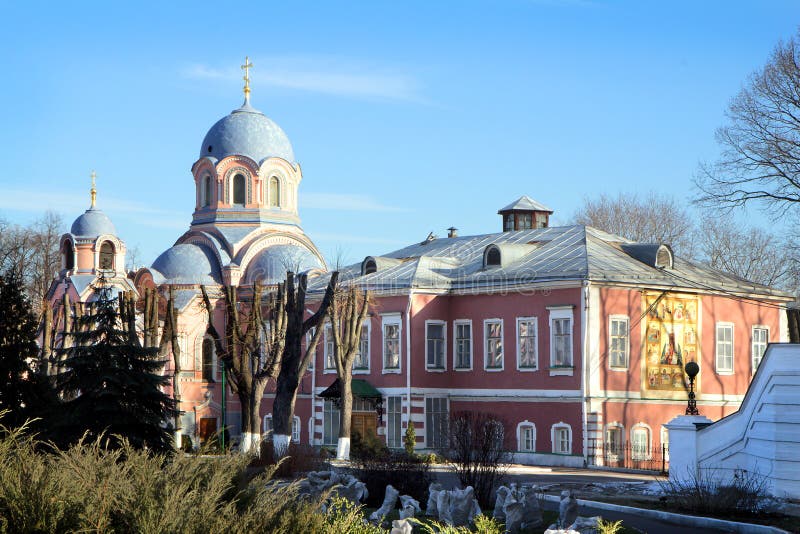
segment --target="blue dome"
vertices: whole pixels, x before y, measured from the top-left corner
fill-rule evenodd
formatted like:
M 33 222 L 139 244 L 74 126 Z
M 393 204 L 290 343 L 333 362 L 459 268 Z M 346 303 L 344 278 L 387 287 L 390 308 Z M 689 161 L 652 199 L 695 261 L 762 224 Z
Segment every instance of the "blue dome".
M 97 237 L 104 234 L 109 234 L 116 235 L 116 230 L 110 218 L 101 211 L 95 208 L 91 208 L 75 220 L 71 227 L 71 232 L 74 236 L 83 237 Z
M 303 272 L 313 269 L 325 269 L 324 264 L 310 251 L 301 245 L 282 244 L 271 246 L 257 254 L 246 267 L 244 280 L 250 283 L 258 281 L 267 285 L 279 283 L 286 279 L 286 271 L 292 271 L 296 273 Z
M 180 244 L 172 247 L 160 255 L 152 265 L 152 269 L 157 271 L 164 277 L 167 282 L 179 284 L 216 284 L 221 283 L 220 270 L 215 256 L 204 247 L 193 244 Z
M 259 111 L 245 103 L 242 107 L 236 110 L 213 125 L 205 137 L 202 144 L 199 158 L 210 156 L 220 160 L 230 155 L 244 155 L 259 163 L 264 159 L 270 157 L 280 157 L 291 163 L 295 162 L 292 147 L 287 136 L 279 126 Z

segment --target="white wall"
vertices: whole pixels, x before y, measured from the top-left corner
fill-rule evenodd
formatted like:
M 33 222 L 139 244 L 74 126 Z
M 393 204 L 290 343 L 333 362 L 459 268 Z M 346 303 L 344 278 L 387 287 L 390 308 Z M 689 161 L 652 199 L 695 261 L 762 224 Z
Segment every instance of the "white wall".
M 685 480 L 690 477 L 711 475 L 730 479 L 737 470 L 758 473 L 768 479 L 771 493 L 776 497 L 800 499 L 800 344 L 770 344 L 738 412 L 703 428 L 696 428 L 694 422 L 701 422 L 697 417 L 679 416 L 667 425 L 670 432 L 670 480 Z

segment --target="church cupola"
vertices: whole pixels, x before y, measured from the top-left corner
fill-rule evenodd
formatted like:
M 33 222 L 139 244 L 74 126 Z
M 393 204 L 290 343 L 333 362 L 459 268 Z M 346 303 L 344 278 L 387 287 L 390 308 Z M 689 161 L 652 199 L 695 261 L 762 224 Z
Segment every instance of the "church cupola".
M 247 60 L 242 67 L 245 71 L 244 101 L 242 106 L 216 122 L 203 139 L 198 160 L 192 168 L 196 187 L 196 207 L 192 224 L 251 224 L 270 223 L 299 225 L 297 206 L 297 192 L 302 176 L 289 139 L 279 126 L 250 104 L 249 70 L 253 65 Z
M 523 195 L 517 200 L 498 211 L 502 218 L 504 232 L 512 231 L 525 230 L 536 228 L 545 228 L 549 226 L 549 216 L 554 212 L 549 208 L 525 195 Z
M 60 244 L 62 269 L 78 274 L 95 274 L 99 271 L 109 274 L 124 273 L 125 253 L 125 245 L 116 235 L 116 229 L 109 217 L 96 206 L 96 173 L 92 171 L 91 206 L 73 222 L 69 233 L 62 236 Z

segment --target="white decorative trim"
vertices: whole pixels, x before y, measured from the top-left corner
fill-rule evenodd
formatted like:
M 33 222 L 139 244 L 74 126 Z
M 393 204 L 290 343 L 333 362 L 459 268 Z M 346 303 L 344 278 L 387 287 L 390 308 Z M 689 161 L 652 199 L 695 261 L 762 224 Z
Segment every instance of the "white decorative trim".
M 735 370 L 735 326 L 733 322 L 717 321 L 715 325 L 714 338 L 714 367 L 716 374 L 726 376 L 733 375 Z M 731 369 L 719 369 L 719 331 L 721 327 L 725 328 L 730 327 L 731 333 Z
M 631 337 L 630 326 L 630 319 L 628 315 L 620 314 L 609 314 L 607 322 L 607 341 L 608 363 L 607 367 L 609 371 L 627 373 L 630 368 Z M 612 321 L 625 321 L 627 332 L 627 345 L 625 348 L 625 367 L 612 366 Z
M 516 317 L 516 370 L 520 372 L 535 372 L 539 370 L 539 352 L 538 348 L 539 344 L 538 318 L 534 316 L 530 316 L 526 317 Z M 534 367 L 522 367 L 520 363 L 520 357 L 521 353 L 520 346 L 520 323 L 525 322 L 533 323 L 534 335 Z
M 430 372 L 439 373 L 447 371 L 447 322 L 440 320 L 426 320 L 424 324 L 425 330 L 425 371 Z M 443 331 L 442 344 L 443 342 L 442 363 L 442 367 L 430 366 L 428 356 L 428 325 L 438 325 L 442 326 Z
M 505 354 L 505 330 L 502 318 L 489 318 L 483 320 L 483 369 L 487 372 L 500 372 L 504 370 Z M 489 336 L 487 335 L 488 329 L 487 327 L 491 324 L 498 324 L 499 322 L 500 328 L 501 365 L 498 367 L 488 367 L 488 361 L 489 353 L 488 348 Z
M 561 421 L 551 426 L 551 440 L 552 450 L 553 454 L 558 454 L 567 455 L 572 454 L 572 448 L 573 438 L 571 425 L 570 425 Z M 556 430 L 560 429 L 567 429 L 568 433 L 568 452 L 561 452 L 557 451 L 556 444 Z
M 517 424 L 516 437 L 517 435 L 517 452 L 536 452 L 536 424 L 526 419 Z M 523 427 L 532 427 L 532 447 L 530 450 L 522 448 L 522 440 L 521 431 Z
M 458 319 L 453 321 L 453 370 L 458 372 L 471 371 L 473 370 L 474 363 L 474 347 L 473 338 L 474 334 L 471 319 Z M 458 327 L 461 325 L 469 325 L 469 361 L 470 365 L 467 367 L 457 367 L 457 361 L 458 339 L 457 337 Z
M 550 361 L 549 365 L 551 369 L 551 376 L 554 376 L 553 369 L 567 369 L 571 372 L 574 365 L 574 329 L 575 325 L 573 307 L 571 306 L 560 306 L 558 307 L 547 307 L 550 311 L 549 318 Z M 569 355 L 572 366 L 568 367 L 558 367 L 554 365 L 555 353 L 554 332 L 553 321 L 559 319 L 570 319 L 569 335 L 570 343 L 570 353 Z M 556 371 L 555 375 L 561 374 Z
M 402 316 L 398 313 L 381 314 L 381 364 L 382 374 L 402 374 L 403 337 L 403 327 Z M 386 353 L 385 326 L 398 325 L 398 355 L 397 357 L 398 363 L 397 367 L 386 368 Z

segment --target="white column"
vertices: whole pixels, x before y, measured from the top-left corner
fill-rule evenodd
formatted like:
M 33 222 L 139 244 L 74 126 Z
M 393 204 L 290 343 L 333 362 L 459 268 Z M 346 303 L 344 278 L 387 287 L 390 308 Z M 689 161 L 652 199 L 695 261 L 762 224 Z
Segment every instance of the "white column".
M 697 423 L 704 424 L 711 424 L 711 420 L 704 416 L 689 416 L 683 415 L 673 418 L 666 426 L 669 433 L 669 477 L 671 482 L 678 483 L 692 482 L 698 478 L 698 460 Z

